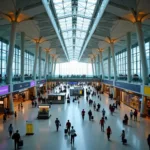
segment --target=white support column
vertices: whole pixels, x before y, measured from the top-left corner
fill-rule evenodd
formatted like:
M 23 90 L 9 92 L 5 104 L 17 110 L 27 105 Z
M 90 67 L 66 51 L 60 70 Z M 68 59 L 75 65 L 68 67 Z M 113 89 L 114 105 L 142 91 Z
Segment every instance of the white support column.
M 50 52 L 46 51 L 45 62 L 44 75 L 45 80 L 46 79 L 47 73 L 47 69 L 48 59 L 49 53 Z
M 103 62 L 103 58 L 102 51 L 100 51 L 100 60 L 101 64 L 102 76 L 102 80 L 104 77 L 104 71 Z
M 114 47 L 114 43 L 111 42 L 110 45 L 112 56 L 113 63 L 114 71 L 114 81 L 118 80 L 117 79 L 117 74 L 116 63 L 115 56 Z
M 54 61 L 54 57 L 52 57 L 51 60 L 51 77 L 53 74 L 53 67 Z
M 97 67 L 98 65 L 98 77 L 100 77 L 100 55 L 98 54 L 97 56 L 98 60 L 97 65 L 98 63 Z
M 6 69 L 6 77 L 7 75 L 6 82 L 8 84 L 12 84 L 12 65 L 13 63 L 14 49 L 16 37 L 16 30 L 17 22 L 13 21 L 11 24 L 11 29 L 10 38 L 9 43 L 10 41 L 9 46 L 9 48 L 8 57 Z
M 127 79 L 130 84 L 131 80 L 131 34 L 129 31 L 126 36 L 127 40 L 127 71 L 128 71 L 127 75 Z
M 34 60 L 33 73 L 33 79 L 36 80 L 36 76 L 37 62 L 38 54 L 39 48 L 39 44 L 40 43 L 36 42 L 35 55 Z
M 111 78 L 111 70 L 110 72 L 111 60 L 110 62 L 111 58 L 111 51 L 109 46 L 108 51 L 108 77 L 109 81 Z
M 23 32 L 21 32 L 21 82 L 24 82 L 24 56 L 25 50 L 24 46 L 25 38 L 25 33 Z
M 144 37 L 142 29 L 142 23 L 140 21 L 138 22 L 133 23 L 135 24 L 135 26 L 137 35 L 138 45 L 139 43 L 140 57 L 141 55 L 140 59 L 141 57 L 142 72 L 143 83 L 144 85 L 148 85 L 148 66 L 146 56 L 145 46 Z
M 41 80 L 41 55 L 42 49 L 43 48 L 39 47 L 39 65 L 38 63 L 39 67 L 39 71 L 38 69 L 39 73 L 38 71 L 39 76 L 38 74 L 38 79 Z

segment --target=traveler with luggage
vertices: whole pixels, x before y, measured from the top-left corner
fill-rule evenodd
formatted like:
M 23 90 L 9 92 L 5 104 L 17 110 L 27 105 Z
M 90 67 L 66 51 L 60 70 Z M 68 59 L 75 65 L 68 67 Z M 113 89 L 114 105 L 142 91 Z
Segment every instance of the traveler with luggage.
M 59 126 L 61 126 L 60 121 L 59 122 L 58 118 L 56 118 L 55 122 L 57 133 L 59 129 Z
M 19 149 L 19 145 L 20 137 L 19 131 L 17 129 L 16 133 L 13 134 L 12 139 L 14 140 L 14 144 L 15 150 L 18 149 Z
M 69 135 L 70 135 L 70 131 L 71 125 L 70 121 L 68 120 L 66 124 L 66 127 Z
M 104 131 L 104 125 L 105 121 L 103 116 L 100 121 L 101 129 L 101 131 L 105 132 Z
M 125 132 L 126 131 L 122 130 L 121 139 L 122 137 L 122 143 L 125 144 L 127 143 L 127 139 L 125 139 Z
M 92 118 L 92 111 L 90 109 L 88 113 L 89 117 L 89 120 L 93 119 Z
M 112 134 L 112 132 L 110 126 L 108 126 L 107 131 L 107 137 L 109 141 L 110 139 L 110 134 Z
M 82 113 L 82 118 L 84 121 L 85 114 L 85 110 L 83 108 Z
M 73 127 L 72 125 L 72 128 L 70 132 L 71 138 L 71 144 L 74 144 L 74 140 L 77 135 L 76 136 L 76 132 Z
M 149 146 L 149 150 L 150 150 L 150 135 L 149 133 L 147 140 L 148 146 Z
M 136 109 L 135 110 L 133 116 L 134 114 L 134 121 L 137 121 L 137 117 L 138 113 Z
M 11 138 L 13 131 L 13 127 L 11 123 L 8 128 L 9 135 Z
M 97 111 L 99 111 L 101 106 L 98 102 L 97 107 Z
M 105 113 L 106 113 L 103 107 L 102 113 L 103 117 L 105 117 Z
M 125 114 L 123 122 L 123 124 L 128 125 L 128 118 L 127 114 Z
M 131 109 L 130 114 L 130 120 L 132 120 L 133 115 L 133 111 Z

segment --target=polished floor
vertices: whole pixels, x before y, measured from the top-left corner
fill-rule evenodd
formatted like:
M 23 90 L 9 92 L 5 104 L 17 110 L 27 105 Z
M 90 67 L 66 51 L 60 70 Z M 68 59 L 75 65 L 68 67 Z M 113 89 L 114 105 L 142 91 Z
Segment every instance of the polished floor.
M 121 103 L 121 108 L 118 108 L 115 112 L 113 116 L 109 113 L 108 107 L 110 103 L 113 103 L 113 101 L 109 100 L 106 95 L 102 95 L 102 100 L 100 101 L 96 96 L 92 99 L 101 104 L 101 109 L 105 108 L 108 119 L 105 124 L 105 132 L 101 132 L 100 128 L 99 121 L 102 115 L 101 111 L 100 112 L 94 112 L 93 107 L 90 107 L 84 97 L 80 98 L 80 104 L 71 101 L 70 105 L 66 103 L 64 105 L 60 104 L 61 105 L 52 105 L 51 112 L 51 118 L 47 120 L 37 120 L 38 108 L 32 108 L 30 102 L 24 103 L 24 109 L 18 112 L 18 115 L 16 119 L 12 116 L 8 119 L 6 123 L 3 123 L 2 118 L 0 121 L 0 150 L 14 150 L 13 140 L 9 138 L 8 133 L 8 127 L 11 122 L 15 130 L 18 129 L 24 142 L 24 147 L 23 145 L 22 150 L 101 150 L 148 150 L 147 142 L 146 140 L 147 136 L 150 132 L 150 120 L 148 119 L 138 118 L 138 122 L 133 121 L 129 121 L 129 125 L 125 127 L 122 123 L 122 119 L 125 113 L 129 114 L 131 109 L 125 105 Z M 76 137 L 74 146 L 71 146 L 70 142 L 70 138 L 64 135 L 64 130 L 66 122 L 68 119 L 70 120 L 75 129 L 77 133 L 77 137 Z M 34 135 L 26 136 L 26 120 L 32 120 L 34 125 Z M 128 141 L 128 145 L 122 145 L 120 135 L 123 128 L 126 133 L 126 137 Z M 111 141 L 107 140 L 106 132 L 106 128 L 108 125 L 111 126 L 112 132 Z M 61 122 L 61 126 L 58 133 L 56 132 L 55 123 L 55 120 L 57 116 Z M 89 121 L 87 113 L 90 108 L 94 115 L 94 121 Z M 84 122 L 81 117 L 81 110 L 85 108 L 86 115 Z

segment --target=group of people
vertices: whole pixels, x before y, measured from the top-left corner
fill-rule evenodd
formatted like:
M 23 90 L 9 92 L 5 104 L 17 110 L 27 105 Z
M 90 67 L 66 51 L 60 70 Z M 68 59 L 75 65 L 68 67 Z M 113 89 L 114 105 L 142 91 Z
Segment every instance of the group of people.
M 73 126 L 71 126 L 71 122 L 68 120 L 66 124 L 66 127 L 64 131 L 66 136 L 67 135 L 71 137 L 70 138 L 71 144 L 74 144 L 75 137 L 77 136 L 76 132 Z M 57 133 L 58 132 L 59 128 L 61 125 L 61 124 L 58 118 L 57 117 L 55 121 L 56 129 Z

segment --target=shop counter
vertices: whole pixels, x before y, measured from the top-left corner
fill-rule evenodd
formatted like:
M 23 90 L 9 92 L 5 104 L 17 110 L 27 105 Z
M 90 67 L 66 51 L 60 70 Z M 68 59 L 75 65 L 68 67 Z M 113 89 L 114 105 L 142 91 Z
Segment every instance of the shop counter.
M 50 106 L 45 104 L 46 105 L 39 105 L 38 107 L 39 109 L 37 118 L 40 119 L 47 119 L 51 116 L 50 113 Z
M 53 104 L 64 104 L 65 102 L 66 97 L 66 93 L 52 93 L 48 95 L 48 103 Z

